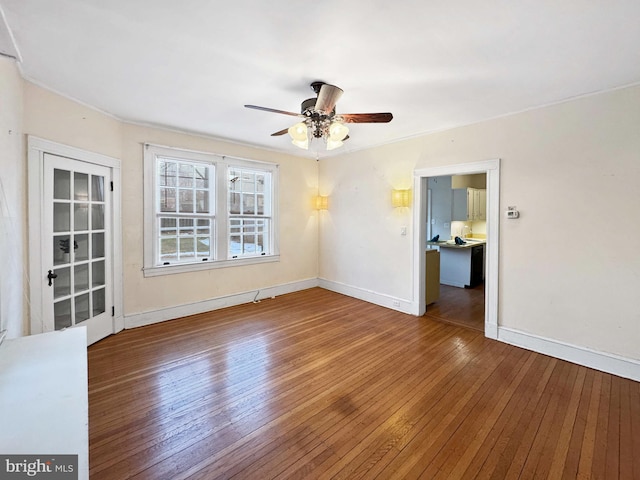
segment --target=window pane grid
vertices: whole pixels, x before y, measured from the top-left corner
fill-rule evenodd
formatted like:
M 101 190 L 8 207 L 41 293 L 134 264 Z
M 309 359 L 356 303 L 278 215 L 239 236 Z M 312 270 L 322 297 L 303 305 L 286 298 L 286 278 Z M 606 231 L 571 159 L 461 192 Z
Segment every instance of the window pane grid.
M 271 220 L 266 197 L 270 192 L 270 172 L 253 169 L 240 168 L 232 166 L 229 170 L 229 209 L 228 213 L 229 219 L 228 254 L 230 258 L 237 258 L 247 256 L 266 255 L 270 250 L 269 240 Z
M 153 195 L 145 195 L 145 205 L 153 202 L 150 209 L 146 209 L 145 221 L 149 228 L 144 236 L 154 255 L 145 252 L 145 269 L 173 265 L 182 265 L 177 271 L 189 271 L 188 265 L 192 263 L 194 269 L 202 269 L 195 264 L 202 262 L 222 263 L 237 258 L 247 258 L 273 255 L 277 247 L 277 232 L 274 233 L 277 211 L 273 211 L 274 182 L 277 182 L 277 166 L 239 159 L 231 159 L 203 152 L 192 152 L 149 145 L 145 151 L 145 172 L 152 175 Z M 78 207 L 78 218 L 84 221 L 84 213 Z M 160 269 L 150 275 L 161 275 Z
M 229 222 L 229 257 L 236 258 L 243 256 L 265 255 L 269 251 L 270 218 L 265 218 L 232 217 Z
M 106 182 L 103 176 L 74 171 L 65 171 L 54 168 L 54 182 L 54 226 L 57 225 L 53 239 L 53 255 L 59 280 L 54 285 L 54 322 L 56 330 L 78 324 L 105 311 L 104 296 L 106 280 L 105 271 L 105 219 L 106 207 L 104 187 Z
M 156 180 L 158 199 L 156 205 L 157 264 L 164 265 L 213 260 L 212 242 L 215 218 L 213 214 L 213 183 L 211 179 L 213 169 L 211 165 L 194 161 L 169 158 L 157 156 Z
M 158 218 L 158 243 L 159 261 L 161 265 L 167 265 L 179 263 L 191 263 L 197 261 L 208 261 L 213 260 L 212 250 L 213 226 L 214 218 L 180 217 L 169 217 L 163 216 Z
M 269 172 L 264 172 L 233 167 L 229 169 L 229 215 L 257 215 L 261 216 L 270 213 L 265 211 L 265 187 L 269 180 Z
M 185 161 L 181 161 L 164 158 L 158 158 L 157 179 L 159 205 L 158 210 L 163 213 L 196 213 L 207 214 L 211 212 L 211 185 L 210 178 L 212 168 L 208 165 Z

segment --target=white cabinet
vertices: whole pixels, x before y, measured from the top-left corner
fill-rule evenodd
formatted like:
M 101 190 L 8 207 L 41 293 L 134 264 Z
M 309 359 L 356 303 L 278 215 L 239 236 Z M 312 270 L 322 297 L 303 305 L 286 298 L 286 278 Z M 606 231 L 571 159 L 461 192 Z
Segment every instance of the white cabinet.
M 486 189 L 465 188 L 453 189 L 452 216 L 452 221 L 473 221 L 486 220 Z
M 476 286 L 482 283 L 484 276 L 484 244 L 463 247 L 441 247 L 440 264 L 440 283 L 451 286 L 463 288 Z
M 486 220 L 486 189 L 475 189 L 476 193 L 475 202 L 474 204 L 475 220 Z
M 453 189 L 452 216 L 452 221 L 465 221 L 469 220 L 468 203 L 468 188 L 464 188 L 460 189 Z
M 5 455 L 40 455 L 45 458 L 50 454 L 78 455 L 77 473 L 75 478 L 82 480 L 89 478 L 89 470 L 87 344 L 86 327 L 82 326 L 64 330 L 5 340 L 0 350 L 0 405 L 2 409 L 2 433 L 0 437 L 0 452 Z M 14 478 L 23 478 L 22 474 Z

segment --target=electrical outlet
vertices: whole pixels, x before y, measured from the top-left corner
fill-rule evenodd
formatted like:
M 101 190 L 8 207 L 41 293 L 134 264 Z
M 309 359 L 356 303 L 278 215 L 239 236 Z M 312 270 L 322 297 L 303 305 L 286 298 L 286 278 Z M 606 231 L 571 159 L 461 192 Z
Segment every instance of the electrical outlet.
M 395 301 L 394 299 L 392 303 L 394 307 L 400 307 L 400 301 L 396 300 Z

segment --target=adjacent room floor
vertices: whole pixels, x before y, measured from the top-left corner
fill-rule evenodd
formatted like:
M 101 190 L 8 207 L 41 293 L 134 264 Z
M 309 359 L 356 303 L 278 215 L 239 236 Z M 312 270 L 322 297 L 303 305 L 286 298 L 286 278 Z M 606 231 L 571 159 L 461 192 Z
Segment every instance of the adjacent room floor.
M 440 295 L 437 301 L 427 306 L 426 312 L 426 316 L 432 319 L 470 328 L 484 332 L 485 315 L 484 306 L 485 296 L 484 283 L 472 288 L 461 288 L 440 284 Z
M 380 307 L 316 287 L 280 297 L 126 331 L 89 346 L 90 467 L 91 479 L 288 479 L 342 478 L 347 479 L 592 478 L 625 479 L 640 477 L 640 384 L 485 338 L 481 332 Z

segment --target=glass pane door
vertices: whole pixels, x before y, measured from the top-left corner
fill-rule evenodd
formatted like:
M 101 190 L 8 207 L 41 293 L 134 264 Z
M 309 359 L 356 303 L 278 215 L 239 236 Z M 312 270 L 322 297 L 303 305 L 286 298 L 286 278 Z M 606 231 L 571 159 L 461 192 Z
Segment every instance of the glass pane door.
M 77 325 L 105 312 L 106 305 L 105 260 L 105 176 L 58 168 L 53 168 L 53 236 L 52 251 L 54 271 L 53 283 L 54 323 L 55 330 Z

